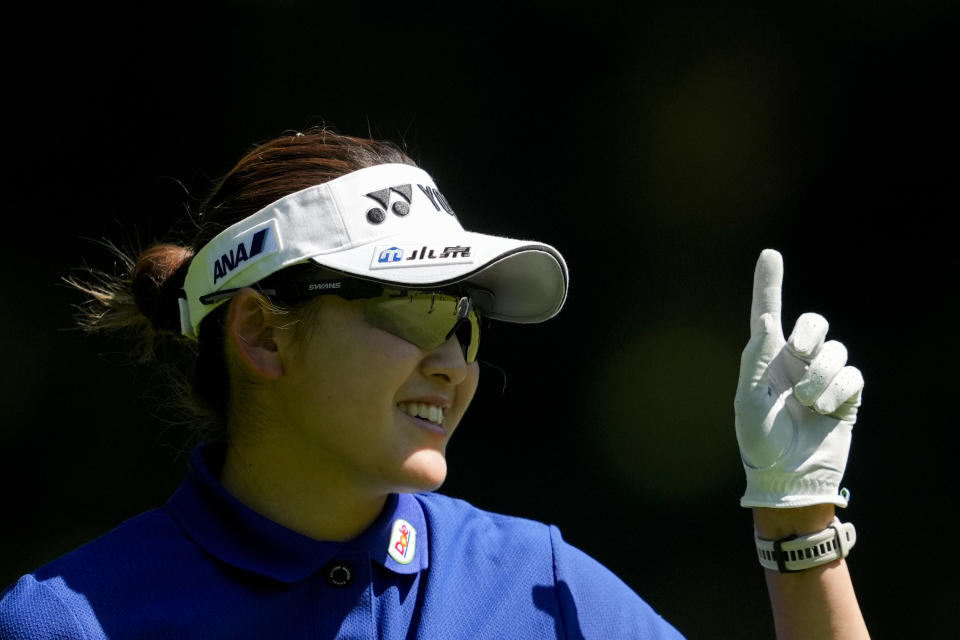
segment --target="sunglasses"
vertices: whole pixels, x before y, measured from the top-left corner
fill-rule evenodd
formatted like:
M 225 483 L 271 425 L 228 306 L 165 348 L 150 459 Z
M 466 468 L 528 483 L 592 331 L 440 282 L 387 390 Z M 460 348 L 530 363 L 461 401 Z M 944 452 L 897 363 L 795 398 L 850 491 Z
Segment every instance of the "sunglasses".
M 480 288 L 459 286 L 447 287 L 435 290 L 411 289 L 393 289 L 380 284 L 349 277 L 330 278 L 330 272 L 287 275 L 282 271 L 251 286 L 275 302 L 291 304 L 324 295 L 336 295 L 348 301 L 362 300 L 365 320 L 372 325 L 428 351 L 437 349 L 452 337 L 456 336 L 467 364 L 476 361 L 480 338 L 480 315 L 474 304 L 474 298 L 492 299 L 492 293 Z M 199 297 L 202 304 L 211 304 L 233 296 L 240 289 L 226 289 Z

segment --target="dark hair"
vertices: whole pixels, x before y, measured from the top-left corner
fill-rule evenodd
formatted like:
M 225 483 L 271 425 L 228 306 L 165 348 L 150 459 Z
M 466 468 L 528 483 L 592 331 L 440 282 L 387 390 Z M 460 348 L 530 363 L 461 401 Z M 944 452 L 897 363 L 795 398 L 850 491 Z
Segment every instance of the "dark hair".
M 187 246 L 167 243 L 152 245 L 135 257 L 107 240 L 104 244 L 119 258 L 119 275 L 89 269 L 81 276 L 69 276 L 66 281 L 86 295 L 75 316 L 79 326 L 87 332 L 120 332 L 132 338 L 138 362 L 154 364 L 163 372 L 173 391 L 171 406 L 177 409 L 178 417 L 191 424 L 199 440 L 225 439 L 230 395 L 230 381 L 226 364 L 223 321 L 228 305 L 222 305 L 201 322 L 196 343 L 180 334 L 178 294 L 194 254 L 219 232 L 290 193 L 331 180 L 364 167 L 387 163 L 415 163 L 394 143 L 341 135 L 324 128 L 305 132 L 289 133 L 252 147 L 217 184 L 195 213 L 194 236 Z

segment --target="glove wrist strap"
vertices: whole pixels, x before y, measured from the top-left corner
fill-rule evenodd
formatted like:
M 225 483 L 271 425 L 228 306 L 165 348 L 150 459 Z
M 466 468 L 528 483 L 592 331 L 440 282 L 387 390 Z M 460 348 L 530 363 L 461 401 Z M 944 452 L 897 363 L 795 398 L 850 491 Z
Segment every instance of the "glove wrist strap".
M 823 565 L 848 556 L 856 541 L 856 532 L 852 523 L 842 523 L 835 517 L 832 523 L 823 531 L 802 536 L 790 536 L 776 540 L 767 540 L 755 536 L 757 550 L 760 563 L 763 567 L 785 573 L 792 573 Z

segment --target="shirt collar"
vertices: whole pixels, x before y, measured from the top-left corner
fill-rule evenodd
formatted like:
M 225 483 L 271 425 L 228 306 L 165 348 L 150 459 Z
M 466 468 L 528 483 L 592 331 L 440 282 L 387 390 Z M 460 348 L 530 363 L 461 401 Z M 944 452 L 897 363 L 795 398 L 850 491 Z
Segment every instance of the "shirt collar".
M 346 542 L 317 541 L 285 527 L 252 510 L 228 493 L 217 479 L 224 460 L 225 444 L 205 444 L 192 450 L 187 477 L 168 502 L 171 512 L 189 536 L 207 552 L 230 565 L 285 582 L 299 581 L 316 572 L 342 551 L 361 551 L 390 571 L 401 574 L 415 573 L 428 567 L 428 536 L 426 519 L 419 501 L 410 494 L 391 494 L 381 513 L 371 526 L 354 539 Z

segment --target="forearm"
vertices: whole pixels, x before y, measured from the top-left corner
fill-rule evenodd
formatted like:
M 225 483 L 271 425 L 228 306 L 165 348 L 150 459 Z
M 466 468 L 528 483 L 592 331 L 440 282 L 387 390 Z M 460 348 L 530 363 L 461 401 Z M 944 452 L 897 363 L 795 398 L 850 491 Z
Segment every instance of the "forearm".
M 764 570 L 778 639 L 858 639 L 870 638 L 856 598 L 847 564 L 841 559 L 826 565 L 795 573 L 783 573 L 773 570 Z M 781 509 L 757 508 L 753 509 L 755 530 L 760 537 L 766 539 L 778 539 L 791 535 L 802 535 L 822 530 L 828 526 L 834 517 L 834 505 L 823 504 L 797 509 Z

